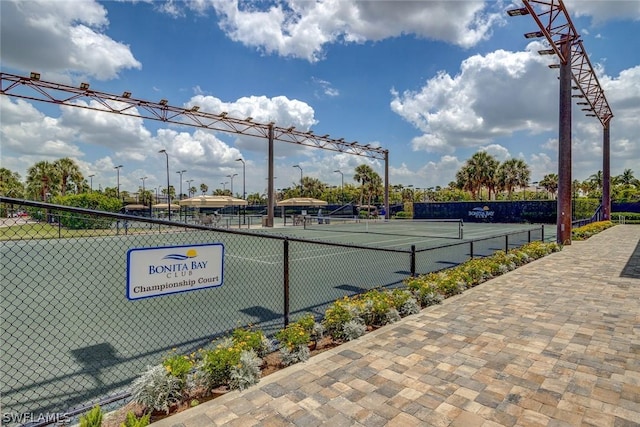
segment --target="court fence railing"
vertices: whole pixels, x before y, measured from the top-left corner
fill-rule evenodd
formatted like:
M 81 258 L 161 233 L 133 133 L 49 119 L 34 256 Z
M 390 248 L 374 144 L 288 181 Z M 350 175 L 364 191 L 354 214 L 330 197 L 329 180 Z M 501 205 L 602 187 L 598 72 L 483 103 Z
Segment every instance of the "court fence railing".
M 481 239 L 459 241 L 432 248 L 394 249 L 311 240 L 242 229 L 219 228 L 4 197 L 0 197 L 0 211 L 21 213 L 0 219 L 1 278 L 0 299 L 1 324 L 0 351 L 1 401 L 3 425 L 21 424 L 7 414 L 75 413 L 94 404 L 128 396 L 129 385 L 149 365 L 156 365 L 171 351 L 188 354 L 206 346 L 236 328 L 250 325 L 272 336 L 294 319 L 309 313 L 320 319 L 331 303 L 340 298 L 378 288 L 400 288 L 407 277 L 452 267 L 474 257 L 482 257 L 544 238 L 543 226 Z M 142 299 L 127 299 L 128 256 L 130 251 L 152 248 L 197 248 L 214 244 L 224 247 L 221 286 Z

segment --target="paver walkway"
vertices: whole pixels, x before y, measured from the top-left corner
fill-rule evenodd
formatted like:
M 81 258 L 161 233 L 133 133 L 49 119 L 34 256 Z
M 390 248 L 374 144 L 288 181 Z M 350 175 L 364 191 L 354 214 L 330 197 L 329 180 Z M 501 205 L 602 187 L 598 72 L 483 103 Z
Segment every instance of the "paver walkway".
M 236 391 L 156 423 L 154 427 L 171 426 L 200 427 L 218 425 L 241 426 L 313 426 L 327 424 L 334 426 L 448 426 L 471 427 L 508 426 L 640 426 L 640 225 L 618 225 L 584 242 L 575 242 L 561 251 L 485 283 L 445 302 L 314 357 L 310 361 L 284 369 L 262 379 L 260 383 L 242 392 Z

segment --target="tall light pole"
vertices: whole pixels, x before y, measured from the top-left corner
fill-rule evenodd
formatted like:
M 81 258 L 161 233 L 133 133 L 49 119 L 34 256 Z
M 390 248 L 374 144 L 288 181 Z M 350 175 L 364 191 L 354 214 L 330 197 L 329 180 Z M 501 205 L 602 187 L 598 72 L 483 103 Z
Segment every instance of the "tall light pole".
M 230 187 L 231 195 L 233 198 L 233 178 L 239 174 L 235 173 L 233 174 L 227 175 L 226 177 L 230 178 Z
M 164 153 L 166 157 L 166 164 L 167 186 L 167 195 L 168 217 L 169 222 L 171 219 L 171 207 L 170 186 L 169 165 L 169 158 L 166 149 L 163 149 L 158 152 L 160 153 Z
M 294 168 L 296 168 L 300 169 L 300 194 L 302 197 L 303 187 L 303 171 L 301 167 L 302 166 L 297 165 L 293 165 Z
M 222 182 L 219 184 L 223 185 L 223 193 L 227 192 L 226 191 L 226 182 Z
M 95 175 L 96 174 L 92 174 L 88 176 L 90 179 L 90 191 L 93 192 L 92 179 Z
M 187 172 L 187 170 L 183 170 L 175 172 L 180 175 L 180 189 L 179 200 L 183 199 L 182 198 L 182 187 L 183 177 L 183 173 Z
M 144 205 L 145 187 L 145 181 L 148 177 L 145 176 L 140 178 L 142 182 L 142 204 Z
M 242 176 L 243 180 L 243 192 L 242 199 L 246 201 L 246 168 L 245 170 L 246 165 L 244 159 L 240 158 L 239 158 L 235 160 L 238 161 L 242 162 L 243 168 L 243 172 Z M 243 224 L 246 224 L 246 205 L 244 205 L 243 208 Z
M 195 180 L 191 179 L 186 181 L 188 186 L 188 197 L 191 197 L 192 193 L 191 192 L 191 186 L 192 188 L 191 183 Z
M 339 173 L 341 176 L 341 200 L 343 206 L 344 204 L 344 173 L 339 170 L 335 170 L 332 172 Z
M 124 165 L 119 165 L 114 167 L 117 171 L 117 198 L 120 199 L 120 190 L 119 175 L 120 170 L 123 166 Z
M 238 161 L 242 162 L 243 168 L 243 194 L 242 198 L 246 200 L 246 182 L 245 178 L 246 178 L 245 172 L 245 168 L 246 166 L 245 161 L 241 158 L 239 158 L 235 160 Z

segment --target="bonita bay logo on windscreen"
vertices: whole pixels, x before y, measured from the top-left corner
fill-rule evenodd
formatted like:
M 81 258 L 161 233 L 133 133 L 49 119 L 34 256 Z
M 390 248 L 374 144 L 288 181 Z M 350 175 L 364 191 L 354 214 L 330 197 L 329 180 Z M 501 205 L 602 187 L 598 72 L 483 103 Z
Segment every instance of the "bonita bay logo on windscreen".
M 127 298 L 133 300 L 220 286 L 223 282 L 223 264 L 224 248 L 222 244 L 205 244 L 201 245 L 178 246 L 154 248 L 132 248 L 127 253 Z

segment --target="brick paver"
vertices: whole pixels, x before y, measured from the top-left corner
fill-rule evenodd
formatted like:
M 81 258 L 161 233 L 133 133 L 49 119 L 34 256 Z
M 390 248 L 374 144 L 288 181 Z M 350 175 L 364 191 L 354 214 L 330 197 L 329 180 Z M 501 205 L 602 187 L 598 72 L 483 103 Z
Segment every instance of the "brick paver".
M 202 427 L 219 425 L 296 426 L 450 426 L 479 427 L 508 426 L 640 426 L 640 226 L 618 225 L 584 242 L 575 242 L 561 251 L 485 283 L 445 302 L 314 357 L 310 361 L 284 369 L 262 379 L 260 383 L 242 392 L 236 391 L 158 422 L 154 426 Z

